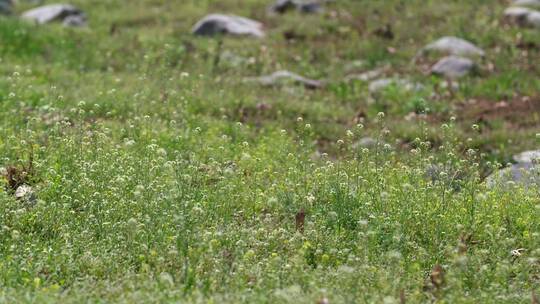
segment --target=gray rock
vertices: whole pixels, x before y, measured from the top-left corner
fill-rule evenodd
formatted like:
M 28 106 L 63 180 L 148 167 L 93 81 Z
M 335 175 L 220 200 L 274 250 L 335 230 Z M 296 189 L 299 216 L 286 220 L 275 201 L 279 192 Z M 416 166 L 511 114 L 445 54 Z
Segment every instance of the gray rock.
M 513 156 L 513 158 L 516 162 L 521 163 L 531 163 L 540 161 L 540 150 L 532 150 L 530 151 L 526 151 Z
M 374 138 L 370 137 L 364 137 L 360 139 L 355 143 L 351 146 L 355 149 L 362 148 L 372 149 L 378 146 L 383 148 L 387 143 L 381 140 L 378 140 Z
M 63 20 L 62 24 L 65 26 L 72 27 L 81 27 L 86 26 L 86 17 L 82 15 L 70 15 L 72 16 L 68 16 Z
M 507 20 L 520 24 L 525 24 L 528 14 L 534 11 L 530 9 L 525 7 L 510 7 L 504 10 L 504 16 Z
M 37 199 L 33 190 L 31 186 L 23 184 L 17 188 L 14 195 L 16 199 L 20 200 L 28 204 L 34 205 L 36 203 Z
M 277 0 L 275 4 L 271 5 L 269 8 L 269 12 L 279 14 L 283 14 L 287 12 L 292 10 L 296 10 L 303 13 L 317 13 L 322 11 L 323 7 L 320 1 L 311 1 L 289 0 Z
M 536 8 L 540 8 L 540 0 L 515 0 L 512 4 L 512 6 L 523 7 Z
M 345 80 L 348 81 L 357 80 L 364 81 L 364 82 L 372 80 L 382 75 L 386 70 L 387 69 L 380 68 L 382 69 L 377 69 L 369 71 L 364 72 L 359 74 L 352 74 L 345 77 Z
M 511 182 L 523 186 L 528 187 L 533 185 L 540 187 L 540 150 L 531 150 L 529 151 L 525 151 L 513 156 L 513 159 L 518 163 L 511 165 L 511 166 L 500 170 L 494 173 L 487 178 L 487 184 L 489 187 L 493 187 L 499 184 L 507 184 Z
M 482 57 L 485 55 L 484 51 L 470 42 L 463 39 L 451 36 L 447 36 L 439 39 L 429 44 L 422 49 L 422 53 L 434 51 L 445 53 L 449 55 L 452 55 L 468 57 Z
M 262 23 L 246 18 L 232 15 L 212 14 L 205 17 L 193 26 L 192 33 L 196 35 L 207 36 L 213 36 L 225 34 L 240 36 L 248 36 L 260 38 L 265 36 Z
M 283 70 L 281 71 L 277 71 L 270 75 L 252 78 L 245 79 L 245 81 L 250 82 L 254 81 L 259 83 L 265 86 L 277 86 L 289 84 L 303 85 L 306 89 L 317 89 L 323 87 L 324 85 L 321 81 L 309 79 L 294 73 L 287 71 Z
M 269 7 L 269 12 L 274 13 L 282 14 L 287 12 L 288 11 L 296 9 L 296 5 L 295 1 L 291 0 L 277 0 L 274 4 Z
M 526 21 L 526 25 L 530 27 L 540 28 L 540 12 L 538 11 L 533 11 L 527 15 Z
M 52 22 L 57 21 L 63 22 L 64 25 L 69 26 L 82 26 L 86 25 L 86 16 L 84 12 L 72 5 L 66 4 L 52 4 L 43 6 L 27 11 L 22 14 L 22 18 L 33 21 L 39 24 L 44 24 Z
M 508 7 L 504 12 L 504 18 L 510 22 L 514 23 L 520 26 L 528 26 L 528 15 L 535 11 L 534 10 L 524 7 Z
M 361 138 L 358 142 L 358 146 L 361 147 L 367 148 L 374 147 L 376 146 L 378 142 L 376 139 L 369 137 L 363 137 L 365 138 Z
M 303 3 L 298 6 L 298 10 L 303 13 L 318 13 L 323 11 L 323 9 L 322 5 L 318 2 L 312 2 L 308 3 Z
M 473 61 L 467 58 L 460 57 L 456 56 L 448 56 L 443 58 L 433 65 L 431 69 L 431 73 L 449 78 L 457 78 L 462 77 L 466 75 L 474 69 L 475 65 Z
M 500 170 L 492 174 L 487 178 L 486 182 L 488 187 L 492 188 L 498 185 L 507 185 L 511 183 L 526 187 L 535 186 L 540 186 L 540 167 L 533 164 L 533 163 L 526 162 L 524 163 L 518 163 L 506 168 Z
M 232 68 L 236 68 L 240 67 L 249 63 L 250 59 L 248 58 L 243 57 L 232 52 L 227 50 L 226 50 L 221 53 L 220 58 L 220 63 L 224 65 L 228 66 Z
M 11 0 L 0 0 L 0 14 L 11 14 L 12 12 L 13 5 L 13 1 Z
M 378 79 L 371 82 L 368 87 L 370 93 L 377 93 L 391 86 L 395 86 L 405 90 L 407 91 L 420 90 L 424 87 L 422 85 L 417 83 L 413 83 L 408 80 L 404 79 L 392 78 L 381 78 L 383 79 Z
M 425 177 L 433 183 L 437 183 L 439 182 L 446 183 L 451 186 L 454 191 L 460 191 L 466 176 L 464 172 L 451 164 L 437 163 L 439 164 L 430 164 L 426 167 L 425 172 Z
M 540 12 L 535 10 L 530 9 L 525 7 L 508 7 L 504 12 L 504 17 L 509 21 L 523 27 L 533 27 L 540 28 Z

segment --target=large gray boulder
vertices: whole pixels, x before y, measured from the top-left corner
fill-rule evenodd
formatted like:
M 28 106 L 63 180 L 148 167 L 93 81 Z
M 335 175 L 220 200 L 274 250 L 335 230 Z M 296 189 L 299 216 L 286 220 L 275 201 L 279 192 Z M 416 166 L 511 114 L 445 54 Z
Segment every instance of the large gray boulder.
M 516 162 L 521 163 L 529 163 L 536 162 L 540 161 L 540 150 L 529 150 L 531 151 L 526 151 L 513 156 L 513 158 Z
M 240 36 L 247 36 L 261 38 L 265 36 L 262 23 L 254 20 L 242 17 L 232 15 L 212 14 L 205 17 L 194 25 L 192 32 L 193 34 L 203 36 L 213 36 L 226 34 Z
M 428 53 L 434 51 L 444 53 L 451 55 L 467 57 L 482 57 L 486 54 L 483 50 L 470 42 L 460 38 L 451 36 L 447 36 L 439 39 L 425 46 L 421 51 L 422 54 Z
M 500 184 L 507 184 L 512 183 L 527 187 L 533 186 L 540 187 L 540 150 L 534 150 L 530 151 L 526 151 L 516 155 L 513 158 L 517 163 L 491 174 L 486 180 L 489 187 L 494 187 Z
M 10 14 L 12 13 L 13 1 L 11 0 L 0 0 L 0 14 Z
M 287 12 L 292 10 L 296 10 L 303 13 L 317 13 L 322 11 L 323 9 L 321 2 L 312 0 L 311 1 L 291 0 L 277 0 L 274 4 L 269 7 L 269 12 L 276 14 L 283 14 Z
M 85 13 L 76 7 L 72 5 L 66 4 L 51 4 L 32 9 L 23 13 L 21 18 L 28 20 L 36 22 L 38 24 L 44 24 L 57 21 L 62 23 L 66 26 L 82 26 L 86 25 L 86 17 Z
M 283 71 L 278 71 L 266 76 L 245 79 L 246 82 L 257 82 L 264 86 L 280 86 L 290 84 L 301 85 L 308 89 L 316 89 L 320 88 L 324 86 L 323 82 L 316 80 L 309 79 L 299 75 L 285 70 L 281 70 Z
M 443 58 L 433 65 L 431 69 L 431 74 L 439 75 L 444 77 L 453 79 L 462 77 L 466 75 L 474 69 L 475 65 L 473 61 L 467 58 L 455 56 L 448 56 Z
M 507 185 L 511 183 L 526 187 L 535 186 L 540 186 L 540 172 L 539 170 L 540 166 L 532 163 L 517 163 L 505 168 L 498 171 L 489 176 L 486 181 L 488 186 L 492 188 L 498 185 Z

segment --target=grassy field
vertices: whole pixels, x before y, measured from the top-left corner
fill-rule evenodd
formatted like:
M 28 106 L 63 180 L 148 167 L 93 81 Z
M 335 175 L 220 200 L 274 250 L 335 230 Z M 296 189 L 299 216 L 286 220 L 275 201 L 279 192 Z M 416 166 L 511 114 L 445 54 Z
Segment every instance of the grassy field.
M 508 185 L 490 188 L 483 182 L 490 173 L 511 161 L 514 153 L 540 147 L 540 29 L 522 29 L 504 22 L 502 15 L 509 1 L 493 0 L 338 0 L 327 4 L 324 13 L 310 15 L 293 12 L 276 16 L 267 15 L 268 0 L 73 0 L 88 16 L 88 28 L 66 28 L 59 24 L 35 25 L 13 17 L 0 17 L 0 165 L 6 176 L 0 195 L 0 303 L 435 303 L 538 303 L 540 295 L 540 189 Z M 457 89 L 427 72 L 436 55 L 413 61 L 419 50 L 428 43 L 447 34 L 465 38 L 486 51 L 477 72 L 459 80 Z M 193 24 L 207 13 L 238 14 L 264 22 L 267 35 L 264 39 L 194 37 L 190 32 Z M 327 83 L 323 89 L 309 90 L 299 86 L 266 87 L 244 82 L 243 78 L 269 74 L 284 69 Z M 367 81 L 346 81 L 348 75 L 382 68 L 385 77 L 399 77 L 423 84 L 420 90 L 408 90 L 395 86 L 370 94 Z M 35 192 L 35 204 L 14 198 L 16 186 L 30 185 Z M 16 15 L 33 6 L 26 1 L 18 1 Z M 356 143 L 365 136 L 376 140 L 369 148 Z

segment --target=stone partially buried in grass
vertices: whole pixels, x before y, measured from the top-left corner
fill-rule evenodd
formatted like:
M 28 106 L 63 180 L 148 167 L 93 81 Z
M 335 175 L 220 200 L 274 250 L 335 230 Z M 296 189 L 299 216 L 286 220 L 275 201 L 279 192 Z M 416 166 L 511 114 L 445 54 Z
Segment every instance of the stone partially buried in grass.
M 464 76 L 470 73 L 475 67 L 475 65 L 473 61 L 467 58 L 455 56 L 448 56 L 443 58 L 433 65 L 431 69 L 431 74 L 439 75 L 448 78 L 459 78 Z
M 423 54 L 428 53 L 434 51 L 444 53 L 450 55 L 462 56 L 467 57 L 482 57 L 486 54 L 483 50 L 472 43 L 466 40 L 456 37 L 451 36 L 447 36 L 439 39 L 427 45 L 422 49 L 421 53 Z
M 493 188 L 498 185 L 508 185 L 509 183 L 513 183 L 525 187 L 536 186 L 540 187 L 540 177 L 539 166 L 533 163 L 518 163 L 506 168 L 500 170 L 494 173 L 488 177 L 486 181 L 488 186 L 491 188 Z
M 530 9 L 525 7 L 510 7 L 504 10 L 504 17 L 509 21 L 518 24 L 524 24 L 526 23 L 527 15 L 533 11 L 533 10 Z
M 523 27 L 527 27 L 540 28 L 540 12 L 528 8 L 522 7 L 509 7 L 504 12 L 504 18 L 508 21 Z
M 351 146 L 355 149 L 363 148 L 370 149 L 374 148 L 381 147 L 381 148 L 389 144 L 381 140 L 375 138 L 369 137 L 364 137 L 362 138 L 361 138 L 355 143 Z
M 364 73 L 352 74 L 348 75 L 345 77 L 345 81 L 352 81 L 356 80 L 360 81 L 364 81 L 364 82 L 372 80 L 381 76 L 388 69 L 386 66 L 385 68 L 381 68 L 373 70 L 362 72 Z
M 488 186 L 493 187 L 497 185 L 498 183 L 507 184 L 511 182 L 527 187 L 533 185 L 540 187 L 540 150 L 531 150 L 529 151 L 525 151 L 513 156 L 513 159 L 518 163 L 511 165 L 511 166 L 500 170 L 494 173 L 487 178 L 487 182 Z
M 521 163 L 526 163 L 539 162 L 540 160 L 540 150 L 533 150 L 529 151 L 526 151 L 513 156 L 513 158 L 516 162 Z
M 269 7 L 269 12 L 276 14 L 283 14 L 287 12 L 292 10 L 296 10 L 303 13 L 320 13 L 323 9 L 322 4 L 318 1 L 312 1 L 290 0 L 277 0 L 274 4 Z
M 394 86 L 402 89 L 406 91 L 417 91 L 423 88 L 422 84 L 412 82 L 406 79 L 392 78 L 382 78 L 373 81 L 369 83 L 368 89 L 370 93 L 377 93 L 389 87 Z
M 36 198 L 33 188 L 29 185 L 23 184 L 17 188 L 14 194 L 15 198 L 24 202 L 30 205 L 34 205 L 35 204 L 37 199 Z
M 540 28 L 540 12 L 538 11 L 533 11 L 527 15 L 526 22 L 526 26 L 530 27 L 539 28 Z
M 281 70 L 283 71 L 278 71 L 266 76 L 247 78 L 244 80 L 247 82 L 257 82 L 264 86 L 281 86 L 289 84 L 301 85 L 308 89 L 318 89 L 324 86 L 323 82 L 316 80 L 309 79 L 299 75 L 285 70 Z
M 52 22 L 62 22 L 66 26 L 86 26 L 86 17 L 85 13 L 76 7 L 72 5 L 66 4 L 51 4 L 32 9 L 23 13 L 21 18 L 28 20 L 36 22 L 38 24 L 44 24 Z
M 193 34 L 203 36 L 215 36 L 225 34 L 239 36 L 247 36 L 261 38 L 265 36 L 262 23 L 254 20 L 233 15 L 212 14 L 205 17 L 194 25 L 192 32 Z

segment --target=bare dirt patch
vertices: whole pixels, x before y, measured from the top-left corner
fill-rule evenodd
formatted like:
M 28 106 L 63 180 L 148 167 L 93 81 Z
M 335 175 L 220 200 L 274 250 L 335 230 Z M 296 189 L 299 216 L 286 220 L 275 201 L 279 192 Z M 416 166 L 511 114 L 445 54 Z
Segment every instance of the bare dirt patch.
M 472 99 L 459 105 L 457 109 L 458 119 L 464 122 L 470 122 L 484 125 L 489 128 L 495 122 L 502 122 L 508 127 L 516 129 L 520 129 L 540 127 L 540 97 L 519 97 L 509 101 L 496 101 L 484 99 Z

